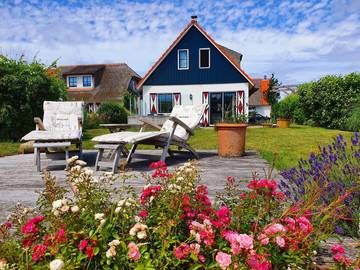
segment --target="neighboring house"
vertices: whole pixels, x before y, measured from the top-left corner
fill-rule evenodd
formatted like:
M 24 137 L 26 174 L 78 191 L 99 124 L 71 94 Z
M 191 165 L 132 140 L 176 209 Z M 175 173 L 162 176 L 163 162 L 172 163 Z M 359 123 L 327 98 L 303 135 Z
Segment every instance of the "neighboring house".
M 270 84 L 270 80 L 265 77 L 264 75 L 264 79 L 256 78 L 254 78 L 255 84 L 255 86 L 250 90 L 249 105 L 249 109 L 250 111 L 254 111 L 264 116 L 269 117 L 270 117 L 271 111 L 271 105 L 268 103 L 267 98 L 267 93 L 269 89 Z
M 100 104 L 103 102 L 112 101 L 121 101 L 123 97 L 128 91 L 136 93 L 136 84 L 140 81 L 141 77 L 126 64 L 124 62 L 119 64 L 102 64 L 82 65 L 60 66 L 61 71 L 61 75 L 64 79 L 68 87 L 68 96 L 70 100 L 84 101 L 89 111 L 95 112 Z M 135 101 L 135 106 L 137 106 Z
M 196 17 L 192 17 L 191 21 L 171 45 L 150 69 L 136 87 L 142 91 L 142 115 L 155 115 L 162 114 L 166 115 L 170 113 L 174 105 L 179 104 L 188 105 L 195 104 L 209 104 L 209 109 L 206 113 L 203 120 L 203 125 L 211 125 L 219 121 L 223 120 L 226 114 L 237 114 L 241 113 L 248 114 L 249 89 L 254 86 L 254 82 L 244 71 L 240 66 L 242 55 L 237 52 L 220 45 L 215 42 L 196 21 Z

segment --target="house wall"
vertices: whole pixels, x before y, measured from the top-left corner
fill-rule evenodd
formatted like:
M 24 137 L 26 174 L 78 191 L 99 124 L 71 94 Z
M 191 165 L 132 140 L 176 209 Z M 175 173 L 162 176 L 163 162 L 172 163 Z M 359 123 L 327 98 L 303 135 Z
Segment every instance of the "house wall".
M 239 83 L 247 83 L 247 80 L 218 50 L 195 26 L 192 26 L 186 34 L 154 71 L 146 81 L 144 85 L 178 85 L 201 84 Z M 178 49 L 189 49 L 189 69 L 183 70 L 178 70 Z M 199 48 L 210 48 L 210 68 L 200 69 L 199 66 Z
M 150 93 L 160 94 L 163 93 L 181 93 L 181 105 L 199 105 L 203 103 L 202 98 L 202 92 L 231 92 L 244 91 L 244 110 L 245 114 L 248 114 L 249 85 L 247 82 L 245 83 L 237 83 L 215 84 L 204 84 L 182 85 L 144 85 L 143 88 L 142 115 L 145 116 L 151 114 L 150 107 Z M 192 100 L 190 100 L 190 94 L 192 94 Z

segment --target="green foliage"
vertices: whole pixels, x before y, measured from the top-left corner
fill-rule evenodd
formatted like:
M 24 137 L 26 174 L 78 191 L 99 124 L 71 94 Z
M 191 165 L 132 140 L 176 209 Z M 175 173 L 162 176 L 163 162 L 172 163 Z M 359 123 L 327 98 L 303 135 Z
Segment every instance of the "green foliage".
M 279 79 L 275 78 L 274 74 L 272 74 L 270 80 L 269 89 L 267 93 L 267 99 L 269 104 L 272 105 L 276 104 L 280 96 L 279 92 L 275 92 L 274 89 L 274 88 L 279 86 L 282 84 L 277 80 Z
M 231 115 L 225 116 L 224 121 L 222 122 L 227 123 L 233 124 L 246 123 L 247 121 L 247 116 L 244 114 L 239 114 L 237 115 Z
M 294 120 L 298 119 L 299 121 L 303 121 L 303 113 L 300 108 L 299 103 L 300 103 L 298 94 L 293 94 L 284 98 L 284 99 L 277 103 L 273 105 L 272 112 L 272 116 L 276 118 L 286 119 L 290 119 Z
M 42 117 L 43 113 L 43 100 L 64 100 L 66 97 L 66 86 L 63 80 L 57 76 L 56 63 L 54 62 L 48 67 L 40 63 L 35 60 L 31 63 L 26 62 L 22 57 L 18 60 L 9 59 L 0 55 L 0 139 L 17 141 L 28 132 L 34 129 L 33 117 Z
M 360 131 L 360 98 L 359 96 L 357 104 L 356 102 L 355 105 L 352 110 L 351 116 L 348 118 L 347 125 L 347 129 L 351 131 Z
M 360 93 L 360 73 L 351 73 L 345 76 L 337 76 L 331 75 L 323 77 L 317 81 L 303 84 L 299 86 L 300 103 L 307 120 L 311 120 L 318 126 L 329 128 L 346 129 L 348 120 L 352 112 L 348 109 L 353 107 Z
M 84 128 L 85 130 L 90 129 L 95 129 L 99 128 L 99 124 L 101 123 L 101 120 L 97 113 L 87 112 L 89 111 L 85 110 L 84 117 Z
M 102 103 L 97 111 L 97 113 L 103 123 L 127 123 L 127 118 L 128 114 L 125 108 L 119 104 L 115 103 L 108 102 L 106 103 Z

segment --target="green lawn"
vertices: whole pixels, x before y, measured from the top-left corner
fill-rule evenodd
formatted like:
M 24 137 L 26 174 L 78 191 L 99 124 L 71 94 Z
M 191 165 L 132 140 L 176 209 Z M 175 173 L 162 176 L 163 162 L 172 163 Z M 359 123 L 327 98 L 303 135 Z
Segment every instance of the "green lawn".
M 329 144 L 335 136 L 341 133 L 349 140 L 351 133 L 337 130 L 332 130 L 321 128 L 294 125 L 290 128 L 286 129 L 274 128 L 248 128 L 247 134 L 246 145 L 246 149 L 254 149 L 260 152 L 261 156 L 271 163 L 274 161 L 275 167 L 279 169 L 289 168 L 297 163 L 297 160 L 301 158 L 308 158 L 310 151 L 317 151 L 317 144 L 325 145 Z M 217 149 L 217 142 L 216 133 L 213 128 L 206 128 L 202 129 L 197 129 L 195 135 L 190 140 L 190 144 L 196 149 Z M 84 149 L 92 149 L 96 143 L 91 141 L 92 137 L 103 134 L 108 133 L 107 129 L 94 129 L 85 131 L 84 138 Z M 16 154 L 18 149 L 19 143 L 0 142 L 0 156 Z M 141 147 L 146 149 L 153 148 L 150 146 Z

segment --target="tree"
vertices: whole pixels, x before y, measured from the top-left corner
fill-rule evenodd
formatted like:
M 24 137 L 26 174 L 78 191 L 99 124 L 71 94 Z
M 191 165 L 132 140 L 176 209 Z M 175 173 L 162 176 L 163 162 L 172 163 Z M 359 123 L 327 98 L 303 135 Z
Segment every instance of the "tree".
M 276 79 L 273 72 L 270 79 L 269 88 L 269 89 L 267 93 L 267 98 L 268 102 L 271 106 L 277 103 L 277 102 L 280 97 L 280 95 L 278 91 L 276 91 L 276 88 L 280 86 L 281 84 L 277 78 Z
M 28 63 L 22 56 L 19 60 L 10 59 L 4 56 L 0 55 L 0 139 L 17 141 L 28 132 L 34 129 L 34 125 L 33 118 L 37 116 L 42 117 L 43 113 L 43 100 L 65 100 L 67 92 L 65 83 L 58 75 L 58 70 L 54 61 L 50 66 L 46 66 L 34 59 L 32 63 Z

